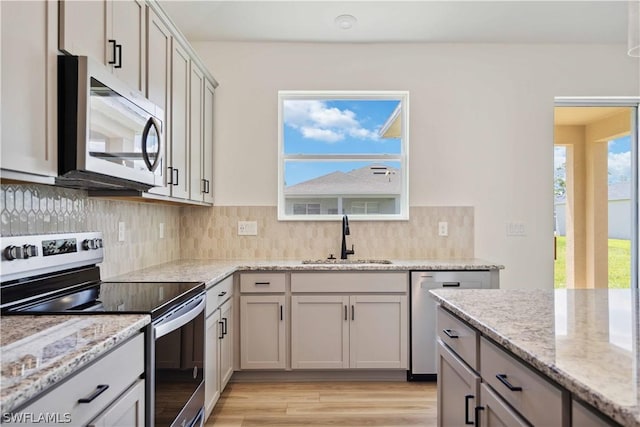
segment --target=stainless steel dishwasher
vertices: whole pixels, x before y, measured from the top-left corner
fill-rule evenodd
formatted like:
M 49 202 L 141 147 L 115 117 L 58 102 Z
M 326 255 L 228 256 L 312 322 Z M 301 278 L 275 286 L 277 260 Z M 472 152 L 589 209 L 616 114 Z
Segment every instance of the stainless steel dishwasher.
M 429 293 L 429 290 L 442 288 L 465 289 L 498 287 L 498 271 L 484 270 L 482 271 L 411 271 L 411 366 L 408 375 L 408 380 L 436 380 L 437 375 L 436 334 L 436 303 Z

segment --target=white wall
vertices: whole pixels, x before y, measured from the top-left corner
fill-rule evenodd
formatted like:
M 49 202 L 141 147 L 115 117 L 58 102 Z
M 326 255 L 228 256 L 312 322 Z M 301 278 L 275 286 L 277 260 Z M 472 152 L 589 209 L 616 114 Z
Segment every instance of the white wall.
M 215 198 L 218 205 L 254 205 L 275 206 L 277 201 L 277 90 L 365 89 L 410 91 L 410 205 L 415 206 L 475 206 L 475 256 L 506 265 L 500 276 L 503 288 L 553 287 L 553 109 L 555 96 L 609 96 L 638 95 L 638 61 L 626 56 L 626 47 L 621 45 L 504 45 L 436 44 L 313 44 L 202 42 L 193 45 L 221 85 L 216 92 Z M 523 221 L 526 226 L 526 237 L 506 237 L 506 223 L 510 221 Z

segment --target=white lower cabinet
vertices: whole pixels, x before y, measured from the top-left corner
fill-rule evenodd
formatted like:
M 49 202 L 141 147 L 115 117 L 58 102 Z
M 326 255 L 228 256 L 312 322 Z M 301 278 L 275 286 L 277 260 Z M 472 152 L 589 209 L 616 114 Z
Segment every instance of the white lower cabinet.
M 118 426 L 141 426 L 145 424 L 144 409 L 145 402 L 144 387 L 144 380 L 140 379 L 144 372 L 144 337 L 142 333 L 127 341 L 62 382 L 24 408 L 20 409 L 21 413 L 42 414 L 68 414 L 73 425 Z M 39 422 L 32 425 L 41 425 Z
M 475 424 L 474 408 L 478 405 L 480 376 L 468 366 L 451 350 L 440 341 L 437 343 L 437 365 L 438 371 L 437 384 L 438 426 L 457 426 Z
M 136 382 L 129 390 L 101 414 L 88 424 L 89 427 L 124 426 L 133 427 L 141 427 L 145 425 L 145 382 L 141 379 Z
M 207 290 L 207 315 L 205 327 L 205 418 L 209 417 L 222 392 L 229 381 L 233 373 L 233 300 L 232 296 L 233 278 L 229 277 Z
M 407 295 L 293 295 L 292 300 L 291 343 L 292 369 L 330 369 L 353 368 L 382 369 L 402 369 L 407 367 Z
M 531 425 L 526 421 L 516 412 L 496 393 L 484 383 L 480 387 L 480 405 L 476 409 L 476 416 L 480 421 L 479 425 L 486 427 L 527 427 Z
M 284 369 L 286 365 L 285 295 L 241 295 L 240 300 L 240 318 L 241 358 L 240 365 L 241 369 Z

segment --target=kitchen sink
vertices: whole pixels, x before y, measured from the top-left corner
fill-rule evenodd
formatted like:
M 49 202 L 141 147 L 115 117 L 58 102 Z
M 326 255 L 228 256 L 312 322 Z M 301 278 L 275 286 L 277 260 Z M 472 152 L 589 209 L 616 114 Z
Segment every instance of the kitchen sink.
M 301 264 L 393 264 L 390 260 L 379 259 L 375 260 L 376 259 L 319 259 L 315 260 L 303 260 Z

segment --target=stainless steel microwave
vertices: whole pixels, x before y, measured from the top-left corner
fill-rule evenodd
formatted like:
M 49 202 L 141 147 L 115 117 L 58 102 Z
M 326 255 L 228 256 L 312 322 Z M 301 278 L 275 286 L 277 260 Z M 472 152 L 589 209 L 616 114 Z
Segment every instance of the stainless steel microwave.
M 163 127 L 163 110 L 116 78 L 105 66 L 89 58 L 81 56 L 58 56 L 58 141 L 59 161 L 57 185 L 92 190 L 129 191 L 145 191 L 152 187 L 163 185 Z

